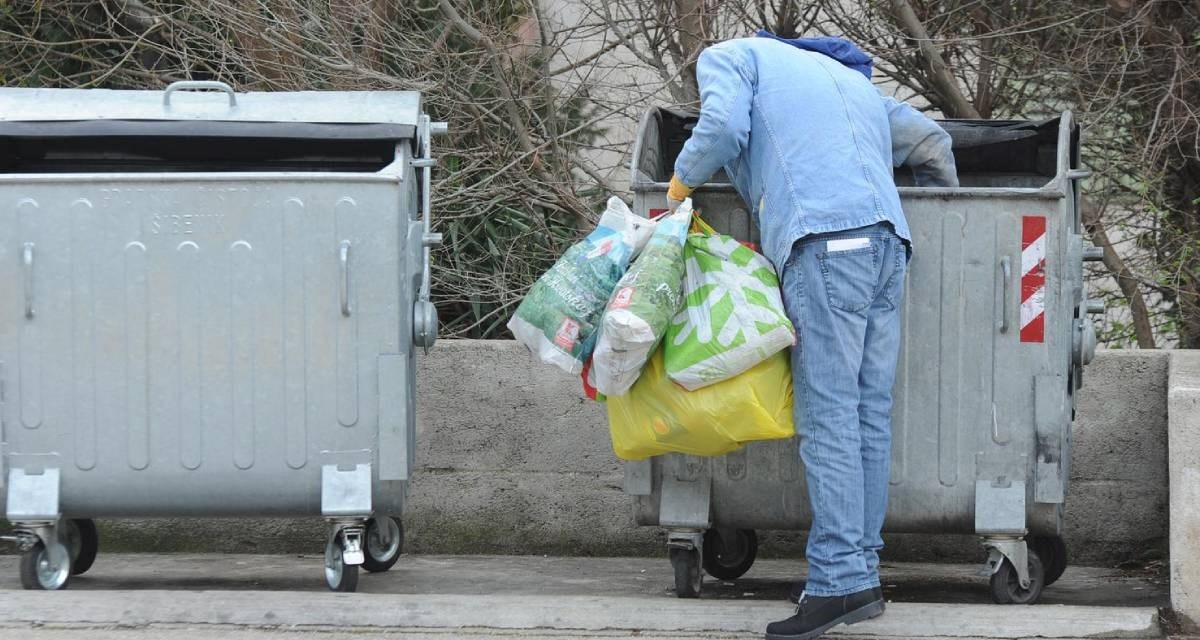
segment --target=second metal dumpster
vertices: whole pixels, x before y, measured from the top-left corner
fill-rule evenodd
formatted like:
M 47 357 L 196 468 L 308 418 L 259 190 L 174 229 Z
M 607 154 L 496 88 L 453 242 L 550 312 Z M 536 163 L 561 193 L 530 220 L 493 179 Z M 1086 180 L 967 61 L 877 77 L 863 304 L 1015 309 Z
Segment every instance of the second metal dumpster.
M 0 311 L 0 503 L 22 549 L 21 578 L 26 589 L 58 589 L 89 567 L 98 547 L 94 517 L 320 516 L 330 522 L 324 574 L 331 590 L 354 591 L 360 565 L 373 572 L 393 565 L 404 538 L 400 522 L 412 466 L 415 426 L 414 345 L 430 346 L 437 323 L 428 297 L 430 229 L 430 135 L 446 129 L 423 114 L 420 94 L 409 92 L 236 93 L 224 84 L 184 82 L 160 91 L 0 89 L 0 298 L 7 302 Z
M 895 175 L 915 245 L 903 311 L 902 349 L 894 394 L 892 475 L 885 531 L 981 535 L 988 552 L 993 596 L 997 602 L 1031 602 L 1066 569 L 1066 550 L 1061 538 L 1063 505 L 1067 495 L 1074 396 L 1096 344 L 1088 313 L 1098 307 L 1084 297 L 1082 260 L 1101 257 L 1082 240 L 1079 207 L 1079 129 L 1068 112 L 1047 121 L 943 121 L 953 140 L 961 188 L 916 188 L 902 167 Z M 756 529 L 805 530 L 812 521 L 797 440 L 760 442 L 718 459 L 671 455 L 626 465 L 625 491 L 635 497 L 639 524 L 666 527 L 678 596 L 696 596 L 701 588 L 701 566 L 714 577 L 733 580 L 749 569 L 757 549 Z M 674 162 L 696 119 L 694 114 L 652 108 L 642 121 L 631 166 L 636 211 L 649 216 L 666 207 L 665 195 Z M 757 238 L 748 208 L 721 173 L 692 195 L 697 207 L 716 228 L 741 239 Z

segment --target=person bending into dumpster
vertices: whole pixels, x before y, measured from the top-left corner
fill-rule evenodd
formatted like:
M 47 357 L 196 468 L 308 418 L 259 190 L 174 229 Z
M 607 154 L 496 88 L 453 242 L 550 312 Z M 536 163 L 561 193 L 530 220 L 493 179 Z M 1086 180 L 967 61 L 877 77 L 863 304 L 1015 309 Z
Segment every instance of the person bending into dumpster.
M 847 41 L 836 38 L 783 39 L 761 31 L 757 37 L 729 40 L 709 47 L 699 56 L 696 73 L 701 96 L 700 118 L 677 159 L 667 198 L 672 209 L 722 167 L 753 212 L 765 253 L 780 273 L 783 302 L 799 336 L 792 358 L 796 421 L 813 515 L 807 548 L 809 573 L 794 616 L 767 626 L 767 640 L 809 640 L 842 623 L 849 624 L 882 615 L 884 607 L 878 570 L 890 468 L 892 390 L 899 351 L 901 305 L 911 238 L 893 178 L 893 167 L 911 166 L 917 186 L 958 186 L 949 134 L 909 105 L 880 95 L 871 82 L 871 58 Z

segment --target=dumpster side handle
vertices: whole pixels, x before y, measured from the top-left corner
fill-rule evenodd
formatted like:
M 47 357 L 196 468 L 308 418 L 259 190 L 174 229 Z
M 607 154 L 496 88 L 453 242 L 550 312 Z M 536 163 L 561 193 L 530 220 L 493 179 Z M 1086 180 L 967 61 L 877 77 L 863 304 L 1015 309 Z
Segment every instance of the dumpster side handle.
M 341 274 L 341 289 L 340 294 L 341 311 L 343 316 L 348 317 L 351 315 L 351 295 L 350 291 L 351 283 L 351 268 L 350 264 L 351 252 L 351 244 L 348 240 L 344 240 L 340 243 L 339 250 L 339 263 Z
M 999 321 L 999 331 L 1002 333 L 1007 333 L 1009 328 L 1010 304 L 1012 275 L 1011 258 L 1008 256 L 1003 256 L 1000 261 L 1000 265 L 1002 277 L 1002 294 L 1001 317 Z
M 25 316 L 28 319 L 33 319 L 35 314 L 34 303 L 34 253 L 35 245 L 31 242 L 26 242 L 23 246 L 22 261 L 24 272 Z

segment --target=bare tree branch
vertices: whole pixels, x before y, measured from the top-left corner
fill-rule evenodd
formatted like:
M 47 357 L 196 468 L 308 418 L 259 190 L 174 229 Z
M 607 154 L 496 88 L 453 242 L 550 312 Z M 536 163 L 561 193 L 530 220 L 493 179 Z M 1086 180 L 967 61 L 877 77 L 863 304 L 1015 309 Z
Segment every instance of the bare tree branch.
M 1141 292 L 1138 281 L 1117 251 L 1110 240 L 1099 209 L 1086 199 L 1082 207 L 1083 222 L 1094 242 L 1104 250 L 1103 264 L 1108 268 L 1130 306 L 1137 343 L 1140 348 L 1147 349 L 1156 348 L 1153 328 L 1151 324 L 1149 309 Z

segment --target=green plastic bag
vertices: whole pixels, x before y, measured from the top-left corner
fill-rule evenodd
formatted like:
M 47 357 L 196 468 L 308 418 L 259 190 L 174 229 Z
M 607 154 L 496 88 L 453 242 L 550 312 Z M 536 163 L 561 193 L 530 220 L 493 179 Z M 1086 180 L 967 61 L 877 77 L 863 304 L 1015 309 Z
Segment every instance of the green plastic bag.
M 795 343 L 795 331 L 785 312 L 780 292 L 780 283 L 772 265 L 766 258 L 728 236 L 710 233 L 689 235 L 684 251 L 686 270 L 684 285 L 685 303 L 667 330 L 664 351 L 666 372 L 670 379 L 687 389 L 694 390 L 735 377 Z
M 572 246 L 533 286 L 522 301 L 507 326 L 517 340 L 523 344 L 542 362 L 555 365 L 572 374 L 578 374 L 595 346 L 601 315 L 617 283 L 625 272 L 631 260 L 648 240 L 653 230 L 653 222 L 636 215 L 618 198 L 612 197 L 595 230 L 580 242 Z

